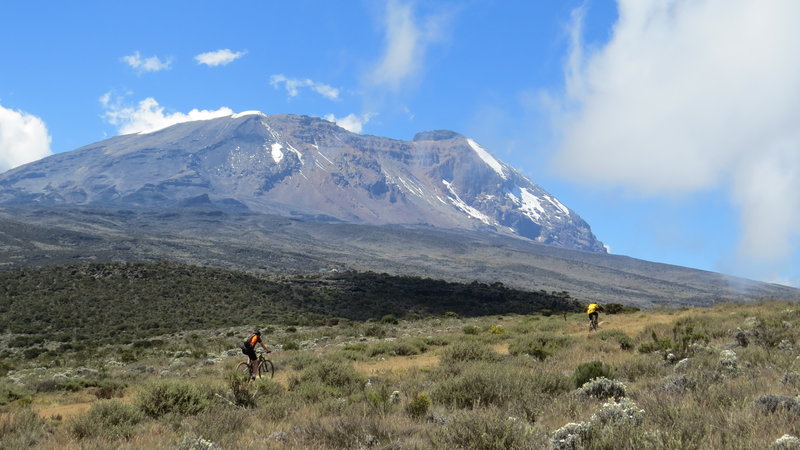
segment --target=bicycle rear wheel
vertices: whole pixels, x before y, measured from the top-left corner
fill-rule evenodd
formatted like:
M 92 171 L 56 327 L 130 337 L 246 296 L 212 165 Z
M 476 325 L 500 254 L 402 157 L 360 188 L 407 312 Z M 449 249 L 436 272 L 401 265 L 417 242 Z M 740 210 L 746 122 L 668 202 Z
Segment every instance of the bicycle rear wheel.
M 270 378 L 274 378 L 274 367 L 273 363 L 269 360 L 264 360 L 260 362 L 258 369 L 259 377 L 264 376 L 269 376 Z

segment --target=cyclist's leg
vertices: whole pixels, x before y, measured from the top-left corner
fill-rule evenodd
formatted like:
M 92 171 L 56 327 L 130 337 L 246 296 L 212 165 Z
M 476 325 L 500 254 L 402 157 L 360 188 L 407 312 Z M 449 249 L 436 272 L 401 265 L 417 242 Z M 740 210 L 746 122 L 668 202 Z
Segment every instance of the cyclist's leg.
M 257 372 L 257 357 L 255 353 L 255 348 L 250 348 L 247 354 L 249 359 L 248 364 L 250 371 L 250 375 L 251 379 L 255 379 Z

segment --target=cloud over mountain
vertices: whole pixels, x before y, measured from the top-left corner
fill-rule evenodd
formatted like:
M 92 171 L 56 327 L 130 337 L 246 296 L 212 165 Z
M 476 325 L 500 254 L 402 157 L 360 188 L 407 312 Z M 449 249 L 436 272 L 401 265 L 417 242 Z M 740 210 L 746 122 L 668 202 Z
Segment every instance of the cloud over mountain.
M 154 98 L 149 97 L 142 100 L 135 106 L 123 104 L 121 99 L 113 97 L 111 93 L 106 93 L 100 99 L 101 105 L 105 109 L 104 118 L 111 124 L 117 127 L 119 134 L 148 133 L 179 123 L 197 120 L 204 120 L 232 115 L 233 111 L 225 106 L 215 110 L 199 110 L 195 108 L 186 113 L 179 112 L 165 113 L 165 108 L 158 103 Z
M 51 138 L 45 124 L 40 118 L 25 112 L 5 108 L 0 104 L 0 173 L 7 170 L 53 154 L 50 148 Z
M 562 142 L 556 160 L 561 170 L 584 182 L 623 187 L 644 195 L 677 196 L 718 188 L 728 189 L 731 203 L 741 208 L 740 259 L 770 264 L 790 255 L 793 240 L 800 234 L 800 125 L 800 54 L 796 47 L 800 34 L 795 18 L 800 17 L 800 3 L 790 0 L 755 2 L 744 0 L 663 1 L 619 0 L 619 17 L 610 40 L 599 48 L 581 43 L 582 9 L 575 15 L 573 49 L 568 61 L 564 105 L 560 119 Z

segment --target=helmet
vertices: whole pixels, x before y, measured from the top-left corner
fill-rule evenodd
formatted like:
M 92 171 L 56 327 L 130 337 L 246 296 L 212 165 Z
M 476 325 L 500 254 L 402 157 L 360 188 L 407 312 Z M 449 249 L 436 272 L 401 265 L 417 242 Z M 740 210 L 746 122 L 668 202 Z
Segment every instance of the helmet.
M 259 329 L 255 329 L 253 332 L 255 335 L 260 336 L 261 336 L 261 331 Z

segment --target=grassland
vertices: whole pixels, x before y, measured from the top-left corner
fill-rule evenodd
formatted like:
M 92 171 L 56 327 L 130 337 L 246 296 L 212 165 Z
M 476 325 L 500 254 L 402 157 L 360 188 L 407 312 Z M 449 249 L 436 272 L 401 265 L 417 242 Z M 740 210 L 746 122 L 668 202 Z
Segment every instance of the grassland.
M 790 436 L 800 435 L 800 363 L 796 346 L 800 335 L 800 308 L 794 303 L 762 302 L 748 305 L 722 305 L 707 309 L 654 310 L 602 316 L 599 332 L 587 332 L 584 314 L 512 314 L 461 318 L 453 314 L 411 320 L 351 321 L 315 326 L 258 323 L 160 335 L 134 342 L 99 344 L 91 356 L 70 352 L 38 368 L 34 359 L 6 373 L 0 383 L 0 448 L 184 448 L 300 449 L 355 448 L 405 449 L 450 448 L 484 449 L 755 448 L 798 448 Z M 231 371 L 242 358 L 236 346 L 254 324 L 264 327 L 277 369 L 275 380 L 244 381 Z

